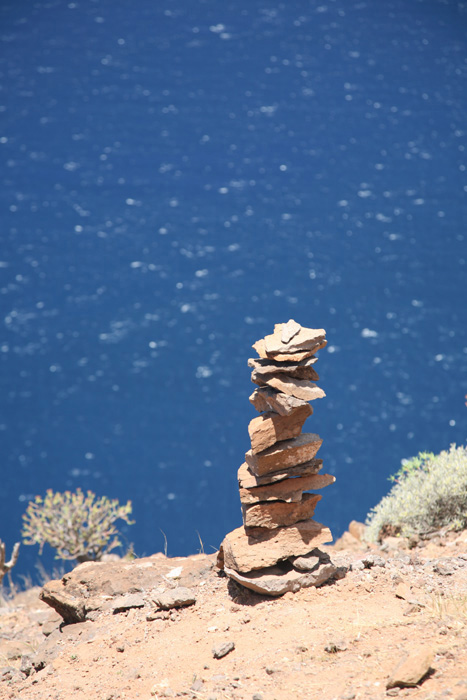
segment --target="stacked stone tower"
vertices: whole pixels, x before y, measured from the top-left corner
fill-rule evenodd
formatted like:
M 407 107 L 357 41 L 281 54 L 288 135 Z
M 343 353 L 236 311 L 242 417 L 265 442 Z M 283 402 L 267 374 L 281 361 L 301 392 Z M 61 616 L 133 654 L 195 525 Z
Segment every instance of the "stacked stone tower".
M 260 357 L 247 361 L 252 370 L 252 381 L 258 386 L 249 399 L 260 415 L 251 421 L 248 428 L 251 446 L 238 473 L 239 487 L 244 525 L 228 534 L 221 545 L 218 564 L 232 579 L 258 592 L 278 595 L 307 586 L 320 585 L 336 573 L 328 555 L 317 549 L 318 545 L 332 541 L 331 531 L 311 518 L 321 496 L 307 491 L 322 488 L 335 482 L 333 475 L 321 474 L 322 460 L 315 457 L 323 441 L 316 433 L 302 433 L 304 422 L 314 412 L 308 402 L 325 396 L 324 391 L 314 383 L 319 379 L 314 367 L 317 360 L 315 353 L 326 345 L 324 329 L 304 329 L 292 319 L 285 324 L 277 324 L 273 333 L 252 345 Z

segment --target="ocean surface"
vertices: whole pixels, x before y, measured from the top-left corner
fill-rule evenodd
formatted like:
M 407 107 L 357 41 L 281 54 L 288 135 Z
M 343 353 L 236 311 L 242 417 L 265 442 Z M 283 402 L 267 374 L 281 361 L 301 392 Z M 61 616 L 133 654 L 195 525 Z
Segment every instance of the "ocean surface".
M 133 503 L 134 525 L 122 527 L 124 542 L 142 556 L 167 548 L 171 556 L 215 550 L 226 533 L 241 523 L 236 473 L 249 446 L 247 424 L 256 414 L 248 399 L 253 387 L 247 362 L 253 343 L 289 317 L 308 327 L 325 327 L 329 343 L 316 364 L 327 398 L 315 402 L 306 430 L 320 433 L 325 470 L 338 478 L 324 493 L 315 517 L 339 536 L 352 518 L 361 520 L 391 487 L 388 479 L 404 459 L 424 450 L 437 451 L 466 441 L 467 345 L 467 3 L 450 0 L 293 0 L 289 1 L 117 0 L 3 0 L 0 7 L 0 265 L 1 455 L 0 534 L 10 553 L 29 499 L 47 490 L 82 489 Z M 33 571 L 38 547 L 22 547 L 16 573 Z

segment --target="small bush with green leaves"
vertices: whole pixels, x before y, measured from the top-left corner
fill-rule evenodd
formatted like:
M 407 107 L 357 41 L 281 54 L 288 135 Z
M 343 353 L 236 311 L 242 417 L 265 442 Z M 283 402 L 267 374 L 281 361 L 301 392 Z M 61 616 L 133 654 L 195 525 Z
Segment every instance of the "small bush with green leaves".
M 375 542 L 390 534 L 410 537 L 423 535 L 441 528 L 457 530 L 467 527 L 467 448 L 452 445 L 449 451 L 442 451 L 438 456 L 431 453 L 421 453 L 416 457 L 403 462 L 401 468 L 391 480 L 396 482 L 391 490 L 368 515 L 366 525 L 365 540 Z
M 29 503 L 23 518 L 23 527 L 22 534 L 25 544 L 31 545 L 39 544 L 41 553 L 45 543 L 56 549 L 56 559 L 75 560 L 79 562 L 100 560 L 103 555 L 121 545 L 115 523 L 119 518 L 132 525 L 130 518 L 132 508 L 130 500 L 122 507 L 117 499 L 111 500 L 105 497 L 98 498 L 89 490 L 86 495 L 80 489 L 73 493 L 69 491 L 61 493 L 48 490 L 44 498 L 38 496 Z

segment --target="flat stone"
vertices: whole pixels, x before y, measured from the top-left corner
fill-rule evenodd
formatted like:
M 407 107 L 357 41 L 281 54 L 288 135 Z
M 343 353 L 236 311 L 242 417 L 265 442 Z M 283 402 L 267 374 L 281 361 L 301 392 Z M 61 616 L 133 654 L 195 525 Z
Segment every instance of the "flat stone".
M 145 603 L 144 595 L 140 592 L 141 593 L 127 593 L 117 597 L 111 601 L 111 605 L 110 608 L 114 613 L 123 612 L 132 608 L 139 608 L 144 607 Z
M 267 353 L 264 339 L 261 339 L 251 346 L 256 350 L 260 358 L 267 359 L 273 359 L 277 361 L 294 362 L 298 362 L 314 355 L 316 351 L 327 345 L 326 340 L 312 349 L 306 350 L 299 352 L 279 353 L 272 355 Z
M 153 601 L 161 608 L 164 610 L 168 610 L 174 608 L 184 607 L 196 603 L 196 596 L 192 590 L 185 587 L 179 586 L 173 589 L 170 589 L 153 597 Z
M 272 530 L 265 529 L 261 536 L 257 537 L 248 536 L 243 527 L 238 528 L 227 535 L 222 542 L 220 558 L 224 561 L 224 567 L 240 572 L 248 572 L 274 565 L 278 562 L 292 556 L 298 556 L 307 553 L 321 544 L 332 541 L 331 531 L 318 522 L 311 520 L 305 520 L 291 526 Z
M 288 502 L 295 502 L 301 500 L 303 492 L 313 489 L 321 489 L 335 482 L 335 477 L 328 474 L 314 474 L 307 476 L 287 479 L 264 486 L 249 488 L 239 488 L 240 500 L 242 504 L 251 504 L 263 501 L 274 501 L 278 500 Z
M 260 452 L 275 444 L 276 442 L 290 439 L 299 435 L 305 421 L 312 412 L 311 407 L 307 404 L 299 407 L 286 416 L 282 416 L 275 412 L 270 411 L 265 413 L 250 421 L 248 428 L 253 454 Z
M 302 433 L 298 437 L 280 442 L 259 453 L 255 454 L 250 450 L 246 453 L 245 458 L 251 472 L 257 476 L 262 476 L 266 474 L 297 465 L 310 460 L 315 456 L 321 446 L 322 442 L 318 434 L 311 433 Z
M 268 386 L 274 388 L 278 391 L 304 401 L 309 401 L 325 397 L 325 392 L 315 384 L 307 380 L 303 380 L 281 374 L 268 374 L 260 375 L 253 370 L 251 380 L 261 386 Z
M 243 515 L 243 520 L 245 528 L 260 527 L 274 529 L 278 527 L 291 525 L 298 522 L 312 517 L 314 513 L 316 505 L 322 496 L 318 494 L 313 494 L 305 493 L 300 501 L 287 503 L 280 501 L 256 504 L 242 507 Z
M 277 391 L 267 386 L 255 390 L 249 399 L 255 408 L 260 412 L 272 410 L 281 415 L 289 415 L 298 407 L 307 405 L 307 401 L 301 400 L 289 395 Z
M 325 342 L 326 331 L 323 329 L 310 329 L 302 327 L 286 343 L 282 341 L 282 333 L 286 324 L 276 324 L 275 329 L 273 334 L 264 337 L 265 350 L 268 355 L 275 355 L 279 353 L 291 353 L 307 351 Z
M 430 669 L 434 658 L 434 650 L 430 647 L 414 651 L 405 656 L 391 674 L 386 686 L 387 689 L 398 687 L 414 687 L 419 684 L 422 679 L 426 676 Z
M 301 325 L 296 322 L 291 318 L 286 324 L 283 324 L 281 332 L 281 342 L 284 344 L 288 344 L 292 338 L 296 336 L 301 329 Z
M 233 569 L 225 567 L 224 570 L 227 575 L 241 585 L 260 594 L 266 595 L 277 596 L 283 595 L 288 592 L 296 592 L 301 589 L 313 586 L 318 587 L 333 577 L 336 572 L 336 568 L 332 563 L 322 564 L 312 572 L 298 572 L 289 565 L 282 563 L 282 564 L 265 568 L 261 570 L 244 573 L 240 573 Z
M 264 359 L 250 358 L 247 365 L 252 368 L 258 375 L 269 374 L 286 374 L 287 376 L 314 381 L 319 381 L 319 376 L 312 365 L 319 359 L 313 356 L 300 362 L 295 363 L 289 362 L 280 362 L 270 359 Z
M 306 476 L 314 474 L 320 471 L 323 465 L 323 460 L 319 459 L 313 459 L 298 465 L 275 472 L 268 473 L 267 475 L 257 477 L 251 473 L 246 462 L 242 464 L 238 471 L 238 476 L 239 486 L 246 488 L 252 488 L 257 486 L 261 486 L 274 483 L 288 478 Z

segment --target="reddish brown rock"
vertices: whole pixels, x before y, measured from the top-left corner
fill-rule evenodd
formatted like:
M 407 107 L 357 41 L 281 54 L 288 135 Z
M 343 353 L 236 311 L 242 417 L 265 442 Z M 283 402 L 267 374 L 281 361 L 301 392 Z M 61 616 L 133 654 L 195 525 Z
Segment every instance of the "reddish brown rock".
M 314 355 L 316 351 L 327 345 L 325 340 L 323 344 L 317 346 L 312 349 L 300 352 L 280 353 L 274 355 L 270 355 L 266 352 L 264 339 L 261 339 L 252 346 L 256 351 L 261 359 L 273 359 L 277 361 L 298 362 Z
M 239 488 L 240 500 L 242 504 L 251 504 L 263 501 L 277 501 L 277 500 L 289 502 L 301 500 L 303 492 L 313 489 L 321 489 L 335 482 L 335 477 L 328 474 L 314 474 L 309 476 L 287 479 L 264 486 L 249 488 Z
M 277 391 L 267 386 L 255 390 L 249 399 L 258 412 L 262 412 L 271 410 L 281 415 L 290 415 L 297 407 L 308 405 L 306 401 L 298 399 L 294 397 Z
M 401 660 L 392 673 L 386 685 L 387 689 L 398 687 L 414 687 L 419 684 L 429 671 L 434 658 L 434 650 L 430 647 L 412 651 L 409 655 L 405 655 Z
M 254 528 L 256 527 L 274 529 L 278 527 L 287 526 L 312 517 L 316 506 L 322 495 L 305 493 L 300 501 L 288 503 L 278 501 L 247 506 L 242 506 L 243 514 L 243 521 L 246 528 Z
M 265 530 L 260 538 L 254 538 L 247 535 L 243 527 L 238 528 L 227 535 L 222 542 L 220 558 L 228 568 L 238 572 L 249 572 L 271 566 L 291 556 L 298 556 L 309 552 L 320 544 L 332 541 L 331 531 L 318 522 L 311 520 L 305 520 L 288 527 L 271 530 Z
M 249 400 L 257 411 L 261 413 L 272 409 L 272 407 L 268 401 L 266 396 L 270 395 L 271 396 L 276 393 L 273 389 L 265 388 L 263 389 L 257 389 L 250 395 Z
M 252 374 L 252 381 L 260 386 L 268 386 L 273 388 L 280 392 L 304 401 L 309 401 L 325 397 L 325 392 L 315 384 L 306 380 L 302 380 L 284 375 L 277 375 L 269 374 L 261 375 L 253 371 Z
M 319 435 L 311 433 L 302 433 L 298 437 L 278 443 L 257 454 L 253 454 L 251 450 L 246 453 L 245 459 L 252 473 L 257 476 L 262 476 L 271 472 L 277 471 L 300 464 L 314 458 L 322 443 Z
M 301 327 L 287 342 L 283 342 L 282 335 L 287 329 L 287 324 L 276 324 L 274 334 L 268 335 L 264 338 L 265 350 L 268 355 L 275 355 L 279 353 L 292 353 L 305 351 L 314 348 L 325 341 L 325 337 L 326 333 L 324 329 L 310 329 Z
M 280 362 L 270 359 L 262 359 L 250 358 L 247 365 L 252 368 L 258 375 L 269 374 L 286 374 L 287 376 L 314 381 L 318 381 L 319 377 L 312 365 L 319 359 L 313 356 L 300 362 L 295 363 L 289 362 Z
M 251 421 L 248 428 L 253 454 L 260 452 L 275 444 L 276 442 L 290 439 L 299 435 L 306 419 L 312 412 L 311 407 L 307 404 L 299 407 L 286 416 L 282 416 L 274 412 L 267 412 Z
M 252 488 L 257 486 L 261 486 L 274 483 L 289 478 L 306 476 L 315 474 L 322 469 L 323 463 L 322 459 L 313 459 L 298 465 L 276 472 L 272 472 L 264 476 L 258 477 L 251 473 L 246 463 L 242 464 L 238 471 L 238 476 L 239 486 L 246 488 Z

